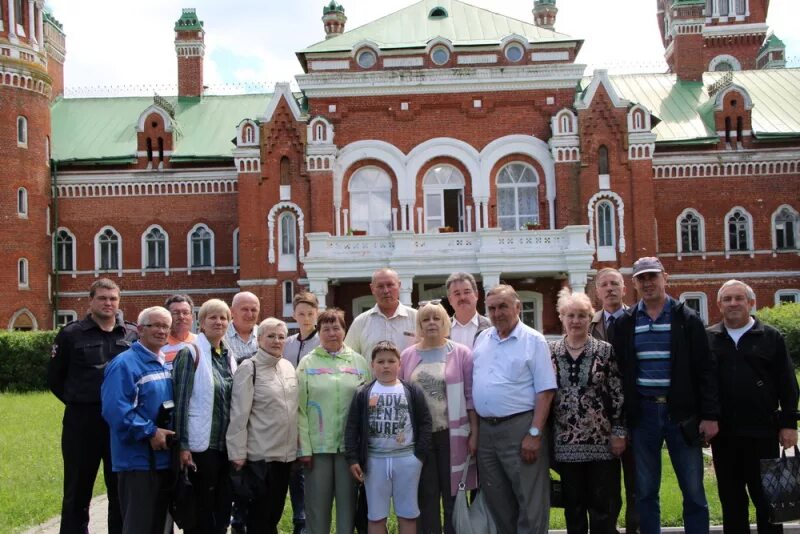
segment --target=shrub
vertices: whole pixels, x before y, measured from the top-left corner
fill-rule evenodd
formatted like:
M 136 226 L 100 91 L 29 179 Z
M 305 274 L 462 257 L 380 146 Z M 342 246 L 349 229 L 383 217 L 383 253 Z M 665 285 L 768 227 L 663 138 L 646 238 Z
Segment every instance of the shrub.
M 756 312 L 756 316 L 763 322 L 772 326 L 781 332 L 785 338 L 787 350 L 796 367 L 800 367 L 800 303 L 778 305 L 771 308 L 762 308 Z
M 21 392 L 43 390 L 47 389 L 46 381 L 47 365 L 50 358 L 52 345 L 56 331 L 36 331 L 34 332 L 0 332 L 0 391 L 6 391 Z

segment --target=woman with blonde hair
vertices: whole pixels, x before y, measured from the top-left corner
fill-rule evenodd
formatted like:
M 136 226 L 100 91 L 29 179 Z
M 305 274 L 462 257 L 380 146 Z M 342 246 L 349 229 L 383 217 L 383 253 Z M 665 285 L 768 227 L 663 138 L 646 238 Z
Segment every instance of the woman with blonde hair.
M 621 376 L 611 345 L 588 335 L 594 311 L 589 297 L 583 293 L 572 293 L 569 288 L 563 288 L 559 294 L 557 308 L 565 333 L 563 338 L 549 343 L 558 386 L 552 408 L 554 427 L 554 452 L 562 482 L 565 519 L 568 533 L 613 534 L 616 530 L 616 512 L 620 497 L 620 456 L 624 450 L 626 433 L 623 421 L 623 397 Z
M 236 363 L 224 344 L 223 339 L 231 319 L 231 311 L 226 303 L 218 299 L 210 299 L 201 306 L 199 313 L 200 333 L 192 346 L 182 349 L 174 359 L 173 370 L 176 431 L 179 442 L 181 466 L 189 470 L 189 477 L 197 497 L 197 519 L 196 528 L 185 531 L 189 534 L 199 533 L 220 534 L 226 532 L 230 516 L 232 497 L 230 489 L 226 437 L 229 420 L 233 376 L 236 370 Z
M 423 464 L 419 490 L 420 516 L 418 522 L 419 532 L 426 534 L 438 534 L 442 532 L 440 501 L 444 510 L 444 534 L 453 534 L 452 514 L 456 493 L 464 470 L 468 468 L 467 489 L 477 488 L 476 464 L 472 461 L 467 467 L 467 459 L 470 454 L 474 456 L 477 446 L 478 418 L 473 406 L 472 393 L 472 377 L 473 363 L 471 349 L 448 339 L 451 322 L 445 309 L 438 300 L 422 303 L 417 314 L 417 336 L 420 341 L 403 351 L 401 360 L 400 379 L 420 385 L 432 417 L 432 442 Z

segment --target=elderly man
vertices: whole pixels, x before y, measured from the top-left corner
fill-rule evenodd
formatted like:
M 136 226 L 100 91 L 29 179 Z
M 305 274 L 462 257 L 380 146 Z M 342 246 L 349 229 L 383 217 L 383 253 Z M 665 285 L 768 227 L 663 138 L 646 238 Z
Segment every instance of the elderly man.
M 473 391 L 474 407 L 480 418 L 478 445 L 478 467 L 489 508 L 501 534 L 547 533 L 549 520 L 549 450 L 545 427 L 557 384 L 547 343 L 542 335 L 520 321 L 521 303 L 514 289 L 507 285 L 498 285 L 487 292 L 486 308 L 493 325 L 479 336 L 474 346 Z
M 196 335 L 190 331 L 193 324 L 193 309 L 194 305 L 190 296 L 186 295 L 177 294 L 168 298 L 165 303 L 165 308 L 170 312 L 172 319 L 171 329 L 167 339 L 167 343 L 162 350 L 164 352 L 167 367 L 172 370 L 172 363 L 178 352 L 187 346 L 195 343 Z
M 128 350 L 117 356 L 106 368 L 104 381 L 101 388 L 102 414 L 109 426 L 113 470 L 117 475 L 124 534 L 161 534 L 164 530 L 171 487 L 171 480 L 169 444 L 174 434 L 171 418 L 173 377 L 165 364 L 165 356 L 161 350 L 167 342 L 172 319 L 168 309 L 153 306 L 141 312 L 138 319 L 139 340 Z
M 451 329 L 450 336 L 452 340 L 472 348 L 477 337 L 482 331 L 490 327 L 491 323 L 488 319 L 477 312 L 477 303 L 479 295 L 475 278 L 470 273 L 462 272 L 457 272 L 450 275 L 446 281 L 447 297 L 455 312 L 451 320 Z
M 701 445 L 714 438 L 718 430 L 719 404 L 716 358 L 710 353 L 703 323 L 691 309 L 666 294 L 668 276 L 659 260 L 654 257 L 643 257 L 633 264 L 633 283 L 641 299 L 630 314 L 623 315 L 615 325 L 614 347 L 622 369 L 628 422 L 631 433 L 635 459 L 637 503 L 643 534 L 660 533 L 659 495 L 661 478 L 662 447 L 665 440 L 683 497 L 683 513 L 684 527 L 687 534 L 709 533 L 709 512 L 703 485 L 703 462 Z
M 748 493 L 755 507 L 759 534 L 782 532 L 782 526 L 769 524 L 769 506 L 763 495 L 760 480 L 760 459 L 777 458 L 779 445 L 788 448 L 797 445 L 797 421 L 798 387 L 792 362 L 788 355 L 783 337 L 776 329 L 762 323 L 749 314 L 755 306 L 755 294 L 750 286 L 738 280 L 729 280 L 722 285 L 717 294 L 717 304 L 723 317 L 723 321 L 708 328 L 709 345 L 718 362 L 720 371 L 720 432 L 712 442 L 713 459 L 726 534 L 750 533 Z
M 257 336 L 256 332 L 260 309 L 260 302 L 257 296 L 250 292 L 246 291 L 237 293 L 232 300 L 231 311 L 232 320 L 225 336 L 225 341 L 228 348 L 233 354 L 238 363 L 253 356 L 258 351 Z
M 87 531 L 89 520 L 89 506 L 95 479 L 101 459 L 108 496 L 108 533 L 115 534 L 121 533 L 122 525 L 118 497 L 116 476 L 112 471 L 108 426 L 101 416 L 100 392 L 105 366 L 119 354 L 128 349 L 137 338 L 136 325 L 124 321 L 119 310 L 120 290 L 116 283 L 106 278 L 100 278 L 91 285 L 89 292 L 89 313 L 85 318 L 71 323 L 62 328 L 56 337 L 48 367 L 47 384 L 55 396 L 65 404 L 61 444 L 64 468 L 64 488 L 60 530 L 62 534 L 83 533 Z
M 416 310 L 400 303 L 399 299 L 401 284 L 398 274 L 394 270 L 387 268 L 377 269 L 373 274 L 370 289 L 377 302 L 374 307 L 355 318 L 345 338 L 345 344 L 364 357 L 369 361 L 373 347 L 380 341 L 388 340 L 395 344 L 400 351 L 415 343 L 416 317 Z
M 598 272 L 595 280 L 596 296 L 602 305 L 602 309 L 596 312 L 590 325 L 590 333 L 593 337 L 612 343 L 615 335 L 615 324 L 630 308 L 623 303 L 623 298 L 626 293 L 625 283 L 622 274 L 615 268 L 604 268 Z M 626 496 L 626 508 L 625 527 L 627 534 L 633 534 L 638 532 L 639 526 L 638 512 L 636 508 L 635 477 L 635 466 L 632 448 L 627 446 L 621 458 L 623 470 Z M 621 511 L 622 500 L 618 499 L 616 503 L 615 517 L 618 518 Z

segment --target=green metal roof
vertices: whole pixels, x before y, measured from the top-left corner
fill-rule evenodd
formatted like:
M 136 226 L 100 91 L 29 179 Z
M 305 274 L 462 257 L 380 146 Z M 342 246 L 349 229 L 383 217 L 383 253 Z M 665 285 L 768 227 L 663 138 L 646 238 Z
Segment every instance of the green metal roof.
M 329 13 L 338 12 L 344 13 L 345 11 L 344 7 L 340 4 L 335 1 L 336 0 L 331 0 L 330 3 L 323 7 L 323 16 Z
M 721 78 L 725 72 L 709 72 L 704 74 L 702 82 L 679 82 L 674 74 L 638 74 L 610 76 L 610 81 L 620 97 L 648 108 L 660 121 L 653 129 L 659 143 L 701 144 L 717 138 L 714 123 L 713 98 L 709 98 L 706 88 Z M 756 137 L 767 138 L 800 136 L 800 69 L 769 69 L 733 72 L 733 83 L 747 89 L 753 103 L 752 116 L 752 128 Z M 588 85 L 588 81 L 584 81 L 584 87 Z
M 57 161 L 102 161 L 108 163 L 117 160 L 136 157 L 137 145 L 137 125 L 140 114 L 154 103 L 152 97 L 109 97 L 105 98 L 80 98 L 58 99 L 52 106 L 52 157 Z M 263 114 L 271 98 L 271 94 L 251 94 L 247 95 L 223 95 L 188 98 L 167 97 L 175 110 L 175 120 L 177 133 L 173 134 L 173 161 L 206 159 L 231 159 L 234 146 L 230 141 L 235 138 L 237 125 L 245 118 L 258 118 Z
M 176 31 L 186 31 L 201 30 L 203 27 L 203 21 L 198 20 L 195 8 L 183 8 L 181 17 L 176 21 L 174 29 Z
M 422 0 L 410 6 L 332 38 L 317 43 L 299 52 L 300 54 L 350 51 L 355 44 L 366 40 L 375 42 L 381 49 L 424 48 L 431 39 L 438 37 L 449 39 L 454 46 L 499 44 L 504 37 L 515 33 L 527 38 L 529 42 L 580 41 L 564 34 L 538 27 L 531 23 L 525 22 L 456 0 Z M 429 13 L 436 7 L 442 7 L 449 15 L 444 18 L 429 18 Z
M 759 54 L 763 52 L 768 49 L 778 49 L 780 48 L 785 49 L 785 43 L 774 34 L 770 34 L 760 49 Z

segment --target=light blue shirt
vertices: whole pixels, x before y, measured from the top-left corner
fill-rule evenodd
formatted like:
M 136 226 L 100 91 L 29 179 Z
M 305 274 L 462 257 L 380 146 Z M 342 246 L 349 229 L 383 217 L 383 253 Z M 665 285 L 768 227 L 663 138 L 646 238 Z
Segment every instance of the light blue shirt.
M 542 334 L 519 321 L 508 337 L 501 340 L 494 326 L 486 330 L 477 338 L 473 352 L 473 386 L 472 390 L 474 406 L 479 416 L 486 417 L 502 417 L 535 409 L 535 395 L 541 392 L 556 389 L 557 385 L 548 344 Z

